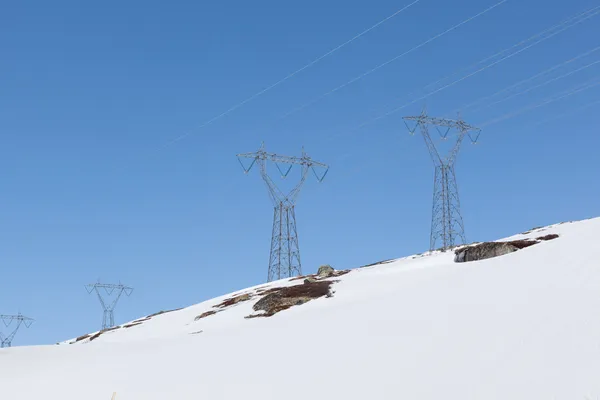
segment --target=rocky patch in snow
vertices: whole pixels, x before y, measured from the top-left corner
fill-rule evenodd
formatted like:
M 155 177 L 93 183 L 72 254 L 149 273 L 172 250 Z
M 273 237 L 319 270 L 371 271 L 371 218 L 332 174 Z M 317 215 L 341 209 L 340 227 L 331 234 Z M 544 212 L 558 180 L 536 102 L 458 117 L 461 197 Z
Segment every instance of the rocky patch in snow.
M 503 242 L 485 242 L 465 247 L 461 247 L 455 251 L 455 262 L 465 262 L 481 260 L 500 256 L 514 252 L 534 245 L 544 241 L 552 240 L 558 238 L 558 234 L 550 234 L 533 239 L 526 239 Z
M 145 322 L 157 316 L 168 313 L 180 310 L 183 308 L 179 308 L 171 310 L 164 311 L 160 311 L 147 316 L 122 325 L 117 326 L 101 330 L 94 333 L 86 334 L 78 337 L 66 343 L 69 344 L 80 343 L 78 342 L 86 341 L 90 342 L 96 339 L 102 335 L 108 332 L 114 331 L 120 329 L 125 329 L 141 325 Z
M 301 305 L 318 298 L 323 297 L 332 297 L 331 286 L 335 281 L 328 280 L 318 281 L 306 279 L 302 285 L 276 288 L 270 289 L 267 294 L 254 305 L 253 309 L 259 313 L 246 316 L 246 318 L 269 317 L 279 312 L 290 308 L 297 305 Z

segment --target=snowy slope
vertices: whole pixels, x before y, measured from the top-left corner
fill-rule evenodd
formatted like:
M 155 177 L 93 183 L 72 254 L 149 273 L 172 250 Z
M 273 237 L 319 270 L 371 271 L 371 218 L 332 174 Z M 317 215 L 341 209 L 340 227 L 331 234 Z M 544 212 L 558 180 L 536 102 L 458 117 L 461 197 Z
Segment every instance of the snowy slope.
M 332 285 L 333 298 L 324 297 L 284 310 L 271 317 L 246 319 L 260 295 L 195 322 L 195 318 L 234 296 L 276 286 L 304 284 L 302 280 L 276 282 L 214 299 L 188 308 L 155 316 L 130 327 L 104 333 L 90 342 L 88 336 L 73 344 L 0 349 L 0 376 L 3 398 L 14 400 L 108 400 L 115 391 L 117 400 L 260 399 L 504 399 L 600 399 L 600 245 L 600 218 L 548 227 L 509 240 L 555 233 L 561 236 L 504 256 L 476 262 L 454 264 L 452 252 L 409 257 L 380 265 L 352 270 Z

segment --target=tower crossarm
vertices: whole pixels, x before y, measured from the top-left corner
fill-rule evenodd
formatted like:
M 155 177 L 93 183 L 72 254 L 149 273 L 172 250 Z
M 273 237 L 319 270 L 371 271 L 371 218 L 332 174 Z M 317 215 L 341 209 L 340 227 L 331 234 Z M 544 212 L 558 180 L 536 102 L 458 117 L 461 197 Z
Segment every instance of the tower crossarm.
M 268 189 L 269 194 L 272 200 L 275 205 L 282 203 L 293 206 L 307 178 L 309 170 L 312 170 L 316 178 L 319 182 L 323 181 L 329 169 L 328 165 L 314 160 L 307 155 L 303 149 L 301 157 L 291 156 L 285 156 L 266 152 L 263 144 L 259 150 L 255 152 L 237 154 L 237 157 L 246 174 L 258 163 L 261 175 Z M 297 165 L 301 167 L 301 176 L 300 180 L 288 194 L 284 193 L 268 174 L 267 169 L 267 162 L 271 162 L 275 164 L 281 175 L 284 178 L 288 176 L 293 166 Z M 251 163 L 247 167 L 240 159 L 252 159 Z M 279 165 L 288 165 L 282 169 Z M 317 172 L 318 168 L 323 172 Z
M 113 316 L 113 312 L 117 304 L 123 293 L 130 297 L 133 290 L 133 288 L 120 284 L 102 284 L 104 283 L 99 283 L 90 284 L 85 286 L 88 293 L 95 292 L 104 311 L 105 318 L 108 316 L 110 325 L 112 324 Z M 104 290 L 108 296 L 116 292 L 115 296 L 111 301 L 107 301 L 102 294 L 101 290 Z M 105 320 L 103 324 L 103 329 L 110 327 Z
M 11 332 L 6 335 L 6 336 L 0 333 L 0 347 L 10 347 L 14 338 L 22 324 L 29 328 L 33 324 L 34 320 L 31 318 L 23 316 L 20 313 L 16 315 L 0 315 L 0 320 L 2 320 L 5 327 L 11 326 L 14 322 L 15 324 Z
M 424 113 L 418 116 L 412 116 L 404 117 L 405 122 L 412 121 L 416 123 L 415 128 L 419 128 L 424 138 L 434 164 L 439 165 L 453 165 L 455 161 L 465 136 L 471 132 L 480 132 L 480 129 L 471 125 L 460 119 L 456 120 L 428 116 Z M 447 131 L 454 129 L 457 131 L 457 139 L 447 157 L 443 158 L 439 153 L 429 133 L 428 126 L 447 128 Z M 442 135 L 442 138 L 446 139 L 446 135 Z M 413 129 L 410 133 L 414 133 Z

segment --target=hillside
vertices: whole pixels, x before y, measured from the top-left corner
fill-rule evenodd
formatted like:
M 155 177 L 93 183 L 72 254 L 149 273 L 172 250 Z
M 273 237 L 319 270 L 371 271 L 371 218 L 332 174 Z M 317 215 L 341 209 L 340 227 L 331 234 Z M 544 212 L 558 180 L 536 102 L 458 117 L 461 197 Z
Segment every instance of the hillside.
M 509 254 L 485 260 L 461 263 L 454 262 L 454 252 L 422 254 L 345 272 L 339 270 L 334 277 L 286 280 L 250 288 L 182 309 L 142 318 L 108 332 L 89 334 L 57 345 L 0 349 L 0 377 L 4 399 L 17 400 L 108 400 L 115 391 L 117 400 L 276 399 L 464 399 L 600 399 L 600 245 L 600 218 L 577 222 L 554 225 L 504 239 L 510 241 L 559 235 Z

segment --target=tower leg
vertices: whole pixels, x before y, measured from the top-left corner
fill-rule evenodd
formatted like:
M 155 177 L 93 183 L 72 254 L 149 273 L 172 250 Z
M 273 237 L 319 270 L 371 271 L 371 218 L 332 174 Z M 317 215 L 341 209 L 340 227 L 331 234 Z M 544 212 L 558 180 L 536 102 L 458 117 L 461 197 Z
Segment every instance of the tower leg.
M 445 220 L 444 214 L 443 203 L 444 194 L 443 191 L 443 172 L 441 166 L 436 166 L 435 170 L 434 181 L 431 228 L 430 239 L 430 251 L 436 250 L 439 239 L 443 242 L 443 232 Z
M 459 243 L 465 243 L 464 226 L 460 210 L 460 203 L 459 199 L 455 173 L 453 165 L 438 165 L 435 170 L 431 233 L 430 240 L 430 251 L 440 248 L 444 251 L 449 248 L 454 246 Z
M 295 212 L 295 208 L 293 205 L 287 208 L 288 220 L 288 241 L 289 277 L 302 275 L 298 235 L 297 230 Z
M 268 274 L 267 282 L 280 279 L 281 277 L 281 252 L 282 230 L 282 222 L 283 204 L 279 203 L 274 209 L 274 214 L 273 223 L 271 244 Z
M 458 239 L 462 245 L 466 243 L 464 224 L 462 217 L 457 183 L 454 165 L 448 166 L 448 179 L 449 183 L 448 187 L 449 203 L 449 208 L 451 212 L 451 218 L 452 244 L 453 245 L 459 244 Z
M 281 202 L 274 208 L 274 213 L 272 234 L 270 256 L 268 274 L 268 282 L 285 278 L 301 275 L 301 267 L 294 206 Z

